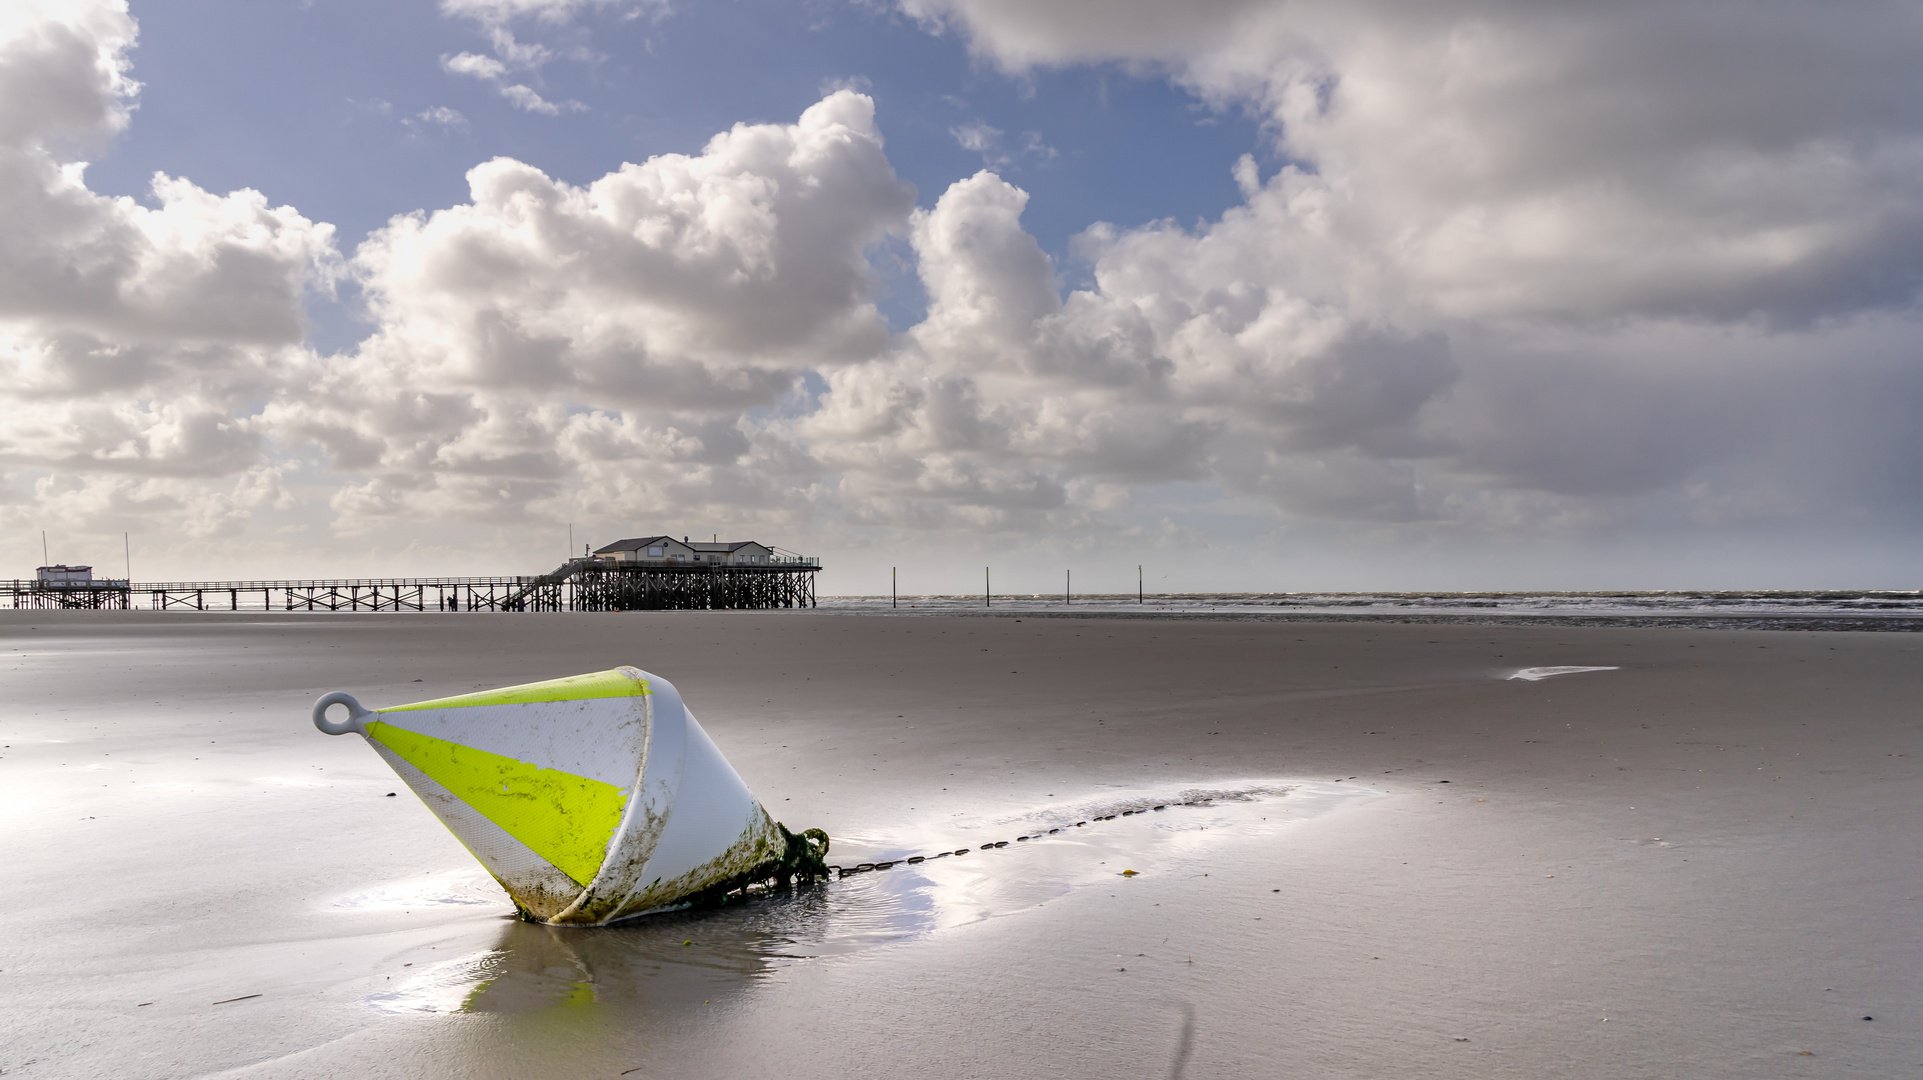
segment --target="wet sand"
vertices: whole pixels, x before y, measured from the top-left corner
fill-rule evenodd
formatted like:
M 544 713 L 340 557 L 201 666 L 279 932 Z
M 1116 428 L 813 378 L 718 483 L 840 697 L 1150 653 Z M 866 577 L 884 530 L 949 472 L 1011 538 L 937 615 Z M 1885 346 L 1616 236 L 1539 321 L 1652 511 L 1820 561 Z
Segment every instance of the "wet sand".
M 225 616 L 0 612 L 0 800 L 9 934 L 0 946 L 0 1070 L 30 1076 L 423 1076 L 1328 1077 L 1923 1076 L 1923 848 L 1916 766 L 1923 753 L 1923 635 L 1893 633 L 757 614 Z M 359 739 L 323 737 L 306 719 L 314 696 L 344 688 L 373 706 L 628 664 L 669 677 L 752 788 L 787 825 L 828 829 L 840 864 L 1043 835 L 1045 839 L 850 879 L 717 913 L 668 915 L 616 930 L 558 930 L 513 923 L 497 888 Z M 1616 667 L 1529 682 L 1504 678 L 1519 668 Z M 1092 819 L 1211 791 L 1207 805 Z

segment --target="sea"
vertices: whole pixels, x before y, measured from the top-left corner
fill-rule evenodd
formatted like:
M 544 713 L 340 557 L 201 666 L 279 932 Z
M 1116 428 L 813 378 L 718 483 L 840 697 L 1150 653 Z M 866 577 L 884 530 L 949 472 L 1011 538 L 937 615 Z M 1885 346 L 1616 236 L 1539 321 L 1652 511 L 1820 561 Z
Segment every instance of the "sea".
M 1512 625 L 1553 620 L 1559 624 L 1923 631 L 1923 591 L 1788 590 L 1692 591 L 1527 592 L 1219 592 L 1211 593 L 841 596 L 820 598 L 819 610 L 855 614 L 900 614 L 1230 618 L 1317 621 L 1358 620 Z

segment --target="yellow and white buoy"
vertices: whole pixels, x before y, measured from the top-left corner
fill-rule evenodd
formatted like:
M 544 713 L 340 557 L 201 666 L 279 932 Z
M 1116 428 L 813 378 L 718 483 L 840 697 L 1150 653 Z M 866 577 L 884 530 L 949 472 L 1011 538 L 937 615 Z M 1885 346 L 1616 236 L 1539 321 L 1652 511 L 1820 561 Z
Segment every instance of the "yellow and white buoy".
M 820 876 L 828 838 L 817 829 L 796 836 L 769 816 L 687 709 L 673 684 L 631 666 L 608 671 L 372 710 L 344 692 L 325 694 L 313 707 L 313 723 L 327 734 L 359 733 L 503 886 L 526 919 L 554 924 L 600 924 L 726 894 L 753 884 Z M 346 706 L 346 720 L 330 722 L 326 713 L 335 705 Z

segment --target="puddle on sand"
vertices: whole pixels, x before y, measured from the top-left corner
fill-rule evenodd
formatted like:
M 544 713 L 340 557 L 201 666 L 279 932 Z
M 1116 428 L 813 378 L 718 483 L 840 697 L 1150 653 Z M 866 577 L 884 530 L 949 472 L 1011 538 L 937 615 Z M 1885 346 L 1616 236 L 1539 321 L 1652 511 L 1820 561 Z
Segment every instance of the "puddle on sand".
M 1080 887 L 1108 881 L 1126 869 L 1146 873 L 1207 858 L 1213 848 L 1232 841 L 1273 834 L 1374 792 L 1360 785 L 1316 781 L 1254 780 L 1179 791 L 1121 790 L 1065 806 L 1049 806 L 970 829 L 974 842 L 942 849 L 927 832 L 850 837 L 831 853 L 831 861 L 843 866 L 893 862 L 894 866 L 846 877 L 833 884 L 856 901 L 871 924 L 886 923 L 898 937 L 911 937 L 1032 907 Z M 918 854 L 922 862 L 905 862 Z
M 367 997 L 366 1003 L 379 1011 L 393 1013 L 467 1011 L 471 999 L 498 977 L 505 954 L 498 949 L 477 952 L 424 969 L 410 976 L 393 988 Z
M 798 960 L 851 954 L 1032 907 L 1087 885 L 1112 882 L 1122 871 L 1196 873 L 1219 848 L 1239 840 L 1274 835 L 1374 792 L 1358 784 L 1267 780 L 1183 790 L 1122 790 L 997 818 L 837 839 L 831 861 L 845 866 L 892 861 L 892 866 L 712 910 L 662 913 L 603 928 L 555 927 L 504 920 L 491 947 L 427 968 L 365 1001 L 386 1012 L 521 1012 L 624 1002 L 671 1008 L 677 1002 L 716 1000 Z M 429 875 L 336 900 L 333 907 L 360 910 L 465 903 L 482 892 L 447 875 Z M 951 854 L 909 865 L 906 858 L 944 850 Z
M 607 927 L 559 927 L 503 919 L 492 947 L 425 969 L 366 999 L 367 1005 L 384 1012 L 522 1013 L 596 1005 L 645 1005 L 668 1008 L 721 997 L 755 983 L 781 965 L 822 953 L 817 949 L 794 949 L 798 937 L 818 934 L 829 889 L 818 887 L 709 912 L 666 913 Z M 839 941 L 840 951 L 853 951 L 861 946 Z
M 384 884 L 330 899 L 322 906 L 335 911 L 401 911 L 478 906 L 494 906 L 511 911 L 511 905 L 497 884 L 479 869 L 436 873 Z
M 1580 673 L 1621 670 L 1618 666 L 1565 666 L 1525 667 L 1505 676 L 1506 680 L 1539 681 L 1556 676 Z

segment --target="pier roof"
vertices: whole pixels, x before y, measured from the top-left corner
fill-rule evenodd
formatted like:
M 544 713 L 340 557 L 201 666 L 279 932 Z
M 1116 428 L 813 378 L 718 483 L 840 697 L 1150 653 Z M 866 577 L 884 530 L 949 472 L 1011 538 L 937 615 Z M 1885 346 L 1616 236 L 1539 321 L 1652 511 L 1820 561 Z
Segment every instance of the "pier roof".
M 615 541 L 595 550 L 596 555 L 610 554 L 618 552 L 638 550 L 653 545 L 669 542 L 692 548 L 692 545 L 687 545 L 673 537 L 662 535 L 624 539 Z
M 773 551 L 773 546 L 754 541 L 714 542 L 691 542 L 664 535 L 623 539 L 615 541 L 595 550 L 596 556 L 628 551 L 635 551 L 665 543 L 672 543 L 695 552 L 708 553 L 732 553 L 746 547 L 754 546 Z

